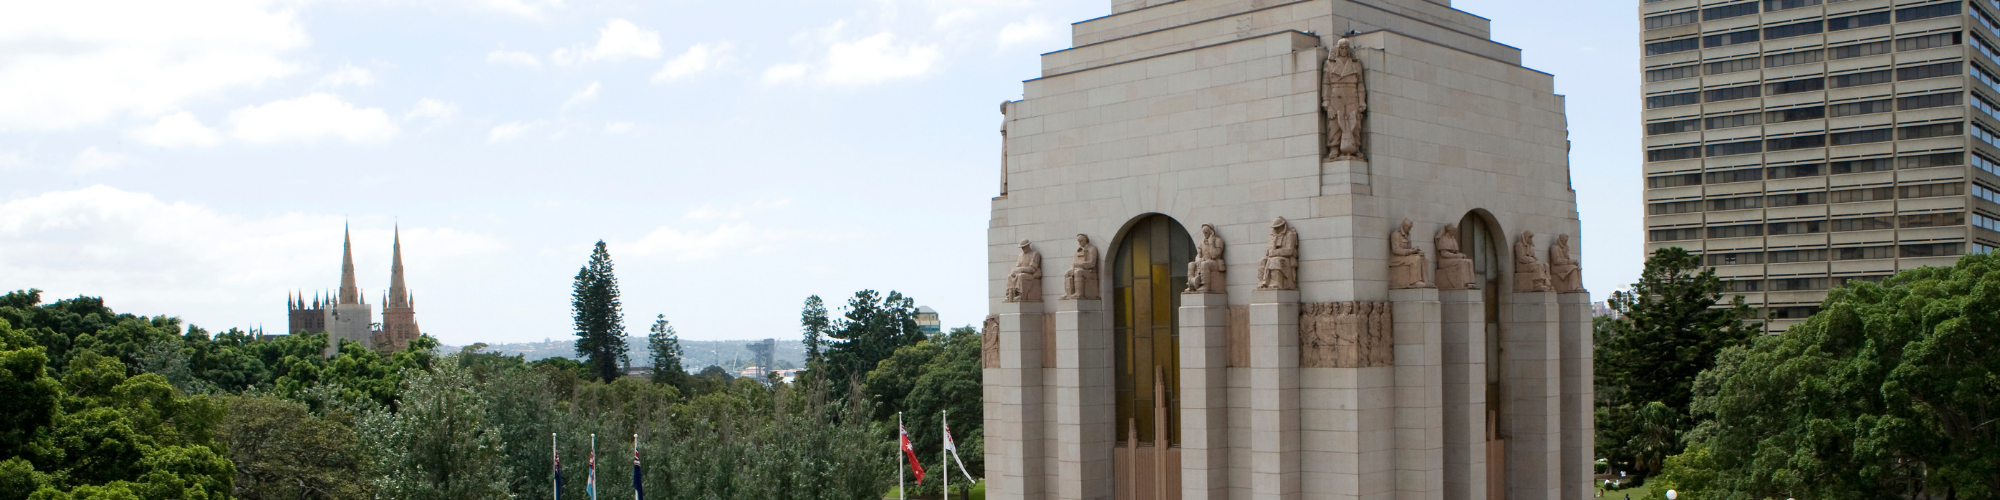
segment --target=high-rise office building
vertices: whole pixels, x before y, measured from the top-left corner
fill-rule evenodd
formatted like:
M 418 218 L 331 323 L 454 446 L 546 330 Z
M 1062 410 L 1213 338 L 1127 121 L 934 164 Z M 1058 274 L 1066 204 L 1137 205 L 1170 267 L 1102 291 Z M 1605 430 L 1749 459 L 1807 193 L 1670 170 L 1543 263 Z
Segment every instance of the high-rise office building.
M 1647 251 L 1676 245 L 1697 253 L 1768 319 L 1776 332 L 1814 313 L 1829 289 L 1854 280 L 1878 280 L 1905 268 L 1951 265 L 1959 255 L 2000 247 L 2000 102 L 2000 0 L 1645 0 L 1641 2 Z

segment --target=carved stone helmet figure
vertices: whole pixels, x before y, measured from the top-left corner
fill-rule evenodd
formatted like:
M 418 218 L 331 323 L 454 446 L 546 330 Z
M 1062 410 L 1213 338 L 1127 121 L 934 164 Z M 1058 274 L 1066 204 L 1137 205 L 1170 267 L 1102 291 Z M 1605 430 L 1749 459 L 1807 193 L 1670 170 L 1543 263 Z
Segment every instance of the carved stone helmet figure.
M 1362 78 L 1362 68 L 1347 38 L 1341 38 L 1330 53 L 1323 69 L 1322 104 L 1327 120 L 1327 158 L 1332 161 L 1353 160 L 1364 160 L 1361 131 L 1367 109 L 1366 88 Z
M 1533 239 L 1535 235 L 1532 231 L 1523 231 L 1514 248 L 1515 259 L 1514 292 L 1546 292 L 1551 290 L 1548 266 L 1540 261 L 1535 255 Z
M 1021 252 L 1020 257 L 1008 276 L 1005 302 L 1040 302 L 1041 256 L 1038 251 L 1033 250 L 1030 240 L 1022 240 L 1019 245 Z
M 1441 228 L 1434 241 L 1439 255 L 1435 281 L 1441 290 L 1461 290 L 1478 289 L 1475 266 L 1473 260 L 1460 251 L 1459 228 L 1457 224 L 1449 224 Z
M 1271 239 L 1265 256 L 1258 269 L 1259 289 L 1270 290 L 1294 290 L 1298 289 L 1297 280 L 1298 252 L 1299 239 L 1295 229 L 1284 217 L 1278 217 L 1271 225 Z
M 1432 288 L 1433 286 L 1428 278 L 1429 265 L 1422 250 L 1414 246 L 1411 240 L 1410 233 L 1414 224 L 1406 218 L 1390 236 L 1389 277 L 1389 285 L 1391 289 Z
M 1551 245 L 1549 251 L 1549 260 L 1552 286 L 1557 293 L 1585 293 L 1581 280 L 1580 263 L 1570 256 L 1570 237 L 1566 235 L 1558 235 L 1556 239 Z
M 1096 248 L 1090 241 L 1087 235 L 1077 234 L 1078 247 L 1071 268 L 1066 273 L 1064 279 L 1064 300 L 1093 300 L 1099 298 L 1099 256 Z
M 1206 224 L 1201 226 L 1202 238 L 1197 244 L 1197 256 L 1189 265 L 1188 276 L 1188 287 L 1185 293 L 1224 293 L 1224 275 L 1226 268 L 1223 262 L 1224 244 L 1212 225 Z
M 984 320 L 981 331 L 982 367 L 987 368 L 1000 368 L 1000 335 L 999 320 L 997 315 L 989 315 Z

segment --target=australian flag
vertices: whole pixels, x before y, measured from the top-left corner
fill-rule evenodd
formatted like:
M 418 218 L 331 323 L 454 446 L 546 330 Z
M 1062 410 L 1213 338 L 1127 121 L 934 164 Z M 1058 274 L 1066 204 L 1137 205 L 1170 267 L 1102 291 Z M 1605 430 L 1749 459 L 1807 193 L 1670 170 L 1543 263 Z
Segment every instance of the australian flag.
M 635 500 L 644 500 L 642 480 L 642 470 L 641 463 L 638 451 L 637 435 L 634 435 L 633 470 L 633 478 L 632 482 L 635 494 Z
M 553 498 L 559 500 L 561 491 L 564 484 L 561 473 L 559 453 L 556 448 L 554 440 L 555 437 L 552 433 L 552 460 L 554 469 L 553 486 L 554 484 Z

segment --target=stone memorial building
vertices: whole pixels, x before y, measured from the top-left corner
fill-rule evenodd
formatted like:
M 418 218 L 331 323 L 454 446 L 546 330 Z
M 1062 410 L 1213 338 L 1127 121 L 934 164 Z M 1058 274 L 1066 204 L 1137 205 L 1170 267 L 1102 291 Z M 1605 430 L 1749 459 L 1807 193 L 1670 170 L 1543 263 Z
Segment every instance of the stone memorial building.
M 1044 54 L 1042 76 L 1025 82 L 1024 99 L 1003 104 L 1004 169 L 989 228 L 990 315 L 985 324 L 985 447 L 990 499 L 1581 499 L 1591 497 L 1592 445 L 1591 306 L 1580 280 L 1581 236 L 1568 168 L 1564 100 L 1552 92 L 1552 76 L 1520 66 L 1520 50 L 1489 40 L 1488 20 L 1452 9 L 1448 0 L 1113 0 L 1113 14 L 1072 25 L 1073 48 Z

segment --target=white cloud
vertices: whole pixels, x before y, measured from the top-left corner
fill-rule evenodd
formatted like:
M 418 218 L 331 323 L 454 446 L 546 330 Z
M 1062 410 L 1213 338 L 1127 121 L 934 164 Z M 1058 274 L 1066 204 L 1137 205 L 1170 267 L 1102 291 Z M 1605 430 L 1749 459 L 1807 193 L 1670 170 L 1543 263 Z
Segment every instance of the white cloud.
M 922 76 L 928 73 L 942 54 L 937 45 L 897 44 L 893 34 L 885 32 L 856 40 L 836 43 L 829 48 L 827 59 L 827 67 L 821 78 L 824 82 L 845 85 L 873 84 L 892 80 Z
M 73 170 L 80 173 L 90 173 L 113 169 L 123 165 L 131 160 L 129 156 L 116 153 L 104 152 L 93 146 L 85 149 L 78 154 L 73 163 Z
M 222 134 L 202 124 L 192 113 L 183 111 L 162 117 L 152 125 L 137 128 L 128 131 L 127 136 L 139 143 L 154 147 L 173 148 L 192 146 L 197 147 L 213 147 L 222 141 Z
M 765 84 L 772 85 L 796 81 L 804 77 L 809 68 L 804 64 L 779 64 L 768 67 L 764 72 L 762 79 Z
M 654 83 L 671 82 L 695 75 L 710 69 L 719 68 L 732 45 L 727 42 L 697 44 L 667 62 L 651 79 Z
M 622 250 L 639 256 L 664 256 L 681 261 L 695 261 L 712 260 L 726 253 L 760 253 L 772 249 L 773 245 L 786 239 L 785 235 L 778 231 L 759 228 L 747 222 L 723 224 L 706 232 L 695 230 L 685 231 L 665 226 L 656 229 L 634 242 L 617 244 Z
M 605 124 L 604 129 L 604 134 L 611 135 L 627 134 L 633 132 L 636 128 L 636 123 L 631 121 L 613 121 Z
M 621 19 L 613 19 L 599 31 L 599 37 L 595 45 L 587 48 L 580 46 L 568 49 L 558 49 L 551 54 L 550 60 L 559 64 L 569 64 L 598 61 L 616 62 L 631 58 L 659 58 L 662 54 L 659 32 L 645 30 L 628 21 Z
M 507 123 L 493 127 L 489 133 L 487 141 L 490 144 L 511 141 L 518 138 L 533 128 L 533 124 L 516 121 Z
M 585 88 L 574 93 L 562 106 L 565 109 L 594 101 L 597 97 L 601 86 L 599 82 L 593 82 Z
M 405 113 L 403 117 L 406 120 L 428 119 L 439 120 L 444 120 L 455 116 L 459 108 L 456 104 L 429 98 L 423 98 L 418 101 L 409 112 Z
M 307 44 L 307 35 L 286 1 L 248 0 L 205 4 L 195 16 L 184 3 L 147 0 L 96 1 L 12 2 L 0 18 L 0 78 L 0 130 L 60 130 L 99 123 L 118 113 L 151 115 L 169 112 L 194 99 L 233 89 L 258 85 L 294 73 L 299 66 L 281 56 Z
M 1000 48 L 1005 49 L 1021 43 L 1040 41 L 1054 37 L 1060 27 L 1058 24 L 1038 17 L 1031 17 L 1025 20 L 1009 24 L 1001 28 L 997 37 L 997 44 Z
M 319 80 L 318 85 L 325 87 L 334 87 L 349 86 L 366 87 L 374 84 L 376 80 L 372 72 L 368 69 L 355 66 L 351 64 L 343 63 L 339 68 L 325 75 Z
M 542 63 L 538 57 L 527 52 L 496 50 L 491 52 L 486 56 L 486 60 L 489 64 L 512 65 L 535 69 L 541 69 Z
M 540 18 L 544 10 L 551 10 L 563 7 L 563 0 L 479 0 L 479 5 L 486 8 L 525 18 Z
M 0 171 L 13 171 L 30 170 L 31 164 L 17 152 L 9 151 L 4 152 L 0 152 Z
M 296 99 L 275 101 L 259 106 L 250 106 L 231 111 L 228 120 L 232 126 L 231 134 L 234 138 L 256 144 L 267 144 L 292 141 L 311 142 L 330 137 L 337 137 L 351 143 L 371 143 L 387 141 L 399 131 L 381 108 L 358 108 L 333 95 L 324 93 L 313 93 Z

